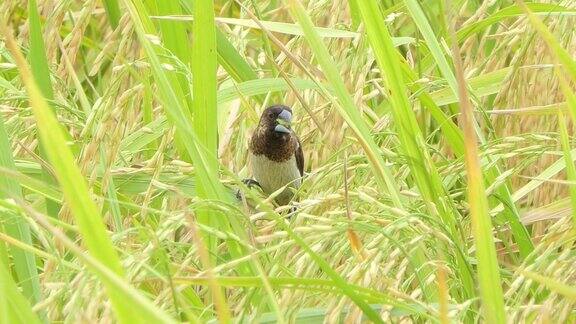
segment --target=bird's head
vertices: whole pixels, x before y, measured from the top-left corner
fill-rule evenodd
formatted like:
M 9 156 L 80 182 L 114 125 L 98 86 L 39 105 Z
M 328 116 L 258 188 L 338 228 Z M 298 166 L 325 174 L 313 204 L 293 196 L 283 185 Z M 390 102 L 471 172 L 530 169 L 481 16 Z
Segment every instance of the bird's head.
M 286 139 L 290 138 L 291 132 L 292 111 L 291 108 L 283 105 L 275 105 L 269 107 L 265 109 L 261 116 L 258 128 L 265 133 L 270 136 L 281 139 Z

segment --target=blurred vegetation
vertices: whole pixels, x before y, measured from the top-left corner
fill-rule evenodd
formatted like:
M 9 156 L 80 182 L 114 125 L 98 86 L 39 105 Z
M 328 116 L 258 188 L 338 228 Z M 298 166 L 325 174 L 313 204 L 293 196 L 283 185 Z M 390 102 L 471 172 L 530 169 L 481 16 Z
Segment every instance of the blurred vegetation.
M 576 1 L 384 0 L 215 0 L 171 1 L 153 0 L 5 0 L 0 3 L 0 323 L 65 322 L 330 322 L 576 322 L 576 212 L 574 120 L 576 116 Z M 292 106 L 306 161 L 304 182 L 291 206 L 278 206 L 256 189 L 247 189 L 240 180 L 251 176 L 246 145 L 263 109 L 275 102 Z M 285 217 L 293 205 L 298 208 L 292 218 Z

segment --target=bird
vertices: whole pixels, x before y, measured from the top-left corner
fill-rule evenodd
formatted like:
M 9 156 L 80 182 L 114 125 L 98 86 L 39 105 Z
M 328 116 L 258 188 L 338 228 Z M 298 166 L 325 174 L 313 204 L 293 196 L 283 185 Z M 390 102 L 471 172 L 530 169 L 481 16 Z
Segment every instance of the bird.
M 295 190 L 301 186 L 304 169 L 304 157 L 301 142 L 291 126 L 292 120 L 292 109 L 284 105 L 272 105 L 263 111 L 258 124 L 251 137 L 249 145 L 249 150 L 253 179 L 244 180 L 247 185 L 259 185 L 265 194 L 269 195 L 286 186 L 284 190 L 275 197 L 275 202 L 281 206 L 288 205 L 294 195 Z

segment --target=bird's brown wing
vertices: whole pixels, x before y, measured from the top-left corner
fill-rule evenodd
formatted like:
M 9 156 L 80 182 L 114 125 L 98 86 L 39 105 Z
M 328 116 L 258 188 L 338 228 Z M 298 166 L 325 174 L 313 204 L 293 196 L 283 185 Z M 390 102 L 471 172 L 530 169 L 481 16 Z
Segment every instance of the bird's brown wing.
M 305 175 L 304 174 L 304 157 L 303 153 L 302 146 L 298 138 L 297 137 L 298 145 L 298 146 L 295 152 L 295 157 L 298 169 L 301 176 Z

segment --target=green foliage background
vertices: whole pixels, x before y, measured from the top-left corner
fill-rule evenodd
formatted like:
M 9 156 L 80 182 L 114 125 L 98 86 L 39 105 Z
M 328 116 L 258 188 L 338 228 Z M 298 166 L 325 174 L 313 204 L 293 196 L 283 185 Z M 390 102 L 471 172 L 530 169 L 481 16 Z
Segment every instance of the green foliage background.
M 108 0 L 98 1 L 4 0 L 0 6 L 0 323 L 63 322 L 352 322 L 574 322 L 576 295 L 576 202 L 573 125 L 576 114 L 576 36 L 575 31 L 576 1 L 386 0 L 320 0 L 214 1 Z M 289 220 L 285 216 L 291 206 L 274 206 L 271 199 L 239 182 L 250 175 L 246 144 L 263 108 L 275 102 L 292 105 L 305 154 L 307 176 L 298 194 L 297 211 Z M 241 202 L 234 195 L 239 187 L 243 195 Z

